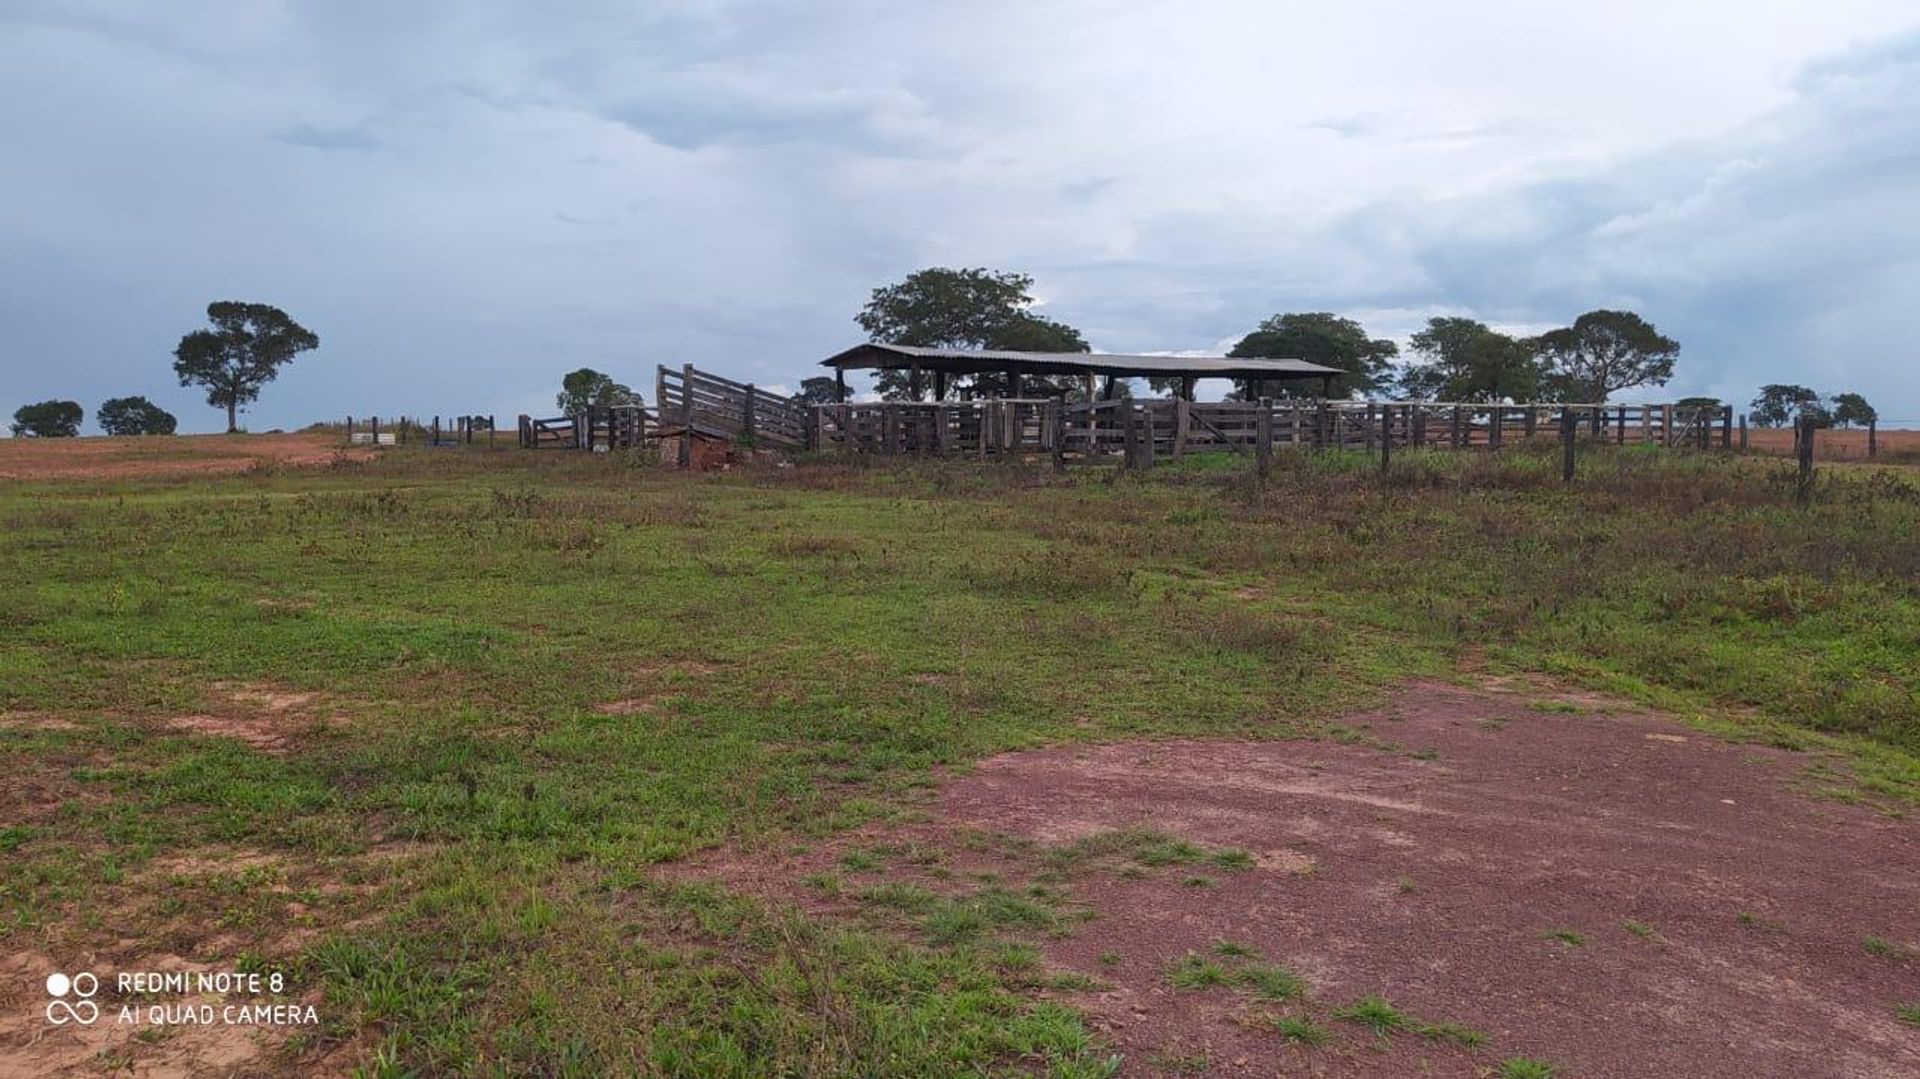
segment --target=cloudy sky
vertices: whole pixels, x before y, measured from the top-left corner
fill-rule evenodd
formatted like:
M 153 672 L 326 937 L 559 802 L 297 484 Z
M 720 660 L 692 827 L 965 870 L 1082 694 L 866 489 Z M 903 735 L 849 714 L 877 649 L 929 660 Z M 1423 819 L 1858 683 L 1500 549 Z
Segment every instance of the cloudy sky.
M 0 412 L 50 396 L 99 399 L 145 393 L 203 431 L 223 419 L 171 376 L 171 348 L 217 298 L 276 303 L 322 336 L 246 417 L 256 431 L 346 413 L 549 412 L 561 372 L 593 365 L 651 393 L 654 365 L 688 362 L 760 384 L 795 384 L 819 358 L 861 339 L 852 319 L 872 288 L 926 265 L 981 265 L 1033 273 L 1048 315 L 1079 326 L 1098 351 L 1220 350 L 1274 311 L 1335 310 L 1400 339 L 1433 314 L 1467 314 L 1514 331 L 1550 328 L 1596 306 L 1632 307 L 1684 344 L 1678 376 L 1667 391 L 1746 399 L 1768 380 L 1868 393 L 1884 416 L 1920 419 L 1920 373 L 1910 323 L 1920 308 L 1920 15 L 1909 0 L 1611 0 L 1607 4 L 1081 0 L 659 2 L 0 0 Z

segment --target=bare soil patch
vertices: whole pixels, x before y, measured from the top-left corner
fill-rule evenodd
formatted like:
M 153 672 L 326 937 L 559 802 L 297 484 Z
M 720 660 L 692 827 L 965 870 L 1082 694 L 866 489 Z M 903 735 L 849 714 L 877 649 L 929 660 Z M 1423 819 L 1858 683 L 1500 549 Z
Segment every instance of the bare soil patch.
M 14 438 L 0 440 L 0 479 L 109 479 L 241 472 L 259 466 L 311 467 L 328 465 L 337 460 L 370 460 L 376 453 L 370 448 L 342 448 L 337 437 L 326 434 L 264 434 L 260 435 L 204 435 L 46 439 Z
M 1808 758 L 1784 750 L 1729 743 L 1592 694 L 1558 699 L 1565 709 L 1543 707 L 1540 683 L 1524 680 L 1501 692 L 1422 683 L 1404 688 L 1379 711 L 1347 719 L 1379 743 L 1175 741 L 1045 749 L 993 757 L 943 787 L 930 821 L 864 833 L 782 862 L 727 854 L 685 869 L 829 913 L 858 907 L 795 883 L 804 874 L 844 869 L 843 853 L 882 840 L 949 852 L 939 877 L 1011 868 L 977 841 L 982 834 L 1053 845 L 1139 827 L 1252 855 L 1251 868 L 1076 873 L 1066 887 L 1094 916 L 1062 936 L 1037 941 L 1050 965 L 1096 979 L 1100 988 L 1064 993 L 1126 1057 L 1125 1075 L 1150 1075 L 1204 1059 L 1208 1075 L 1484 1075 L 1512 1055 L 1552 1060 L 1568 1076 L 1920 1075 L 1920 1029 L 1899 1022 L 1894 1009 L 1920 1000 L 1920 938 L 1920 824 L 1870 808 L 1808 798 L 1793 787 Z M 1166 972 L 1190 952 L 1206 956 L 1224 939 L 1304 977 L 1306 1001 L 1267 1003 L 1231 986 L 1176 990 Z M 1404 1031 L 1384 1040 L 1333 1011 L 1374 993 L 1423 1022 L 1461 1024 L 1487 1036 L 1477 1048 Z M 1285 1041 L 1266 1020 L 1308 1014 L 1331 1034 L 1317 1049 Z M 896 863 L 849 880 L 913 879 L 917 867 Z
M 287 753 L 296 737 L 338 720 L 327 708 L 324 695 L 316 691 L 299 691 L 267 683 L 220 683 L 211 687 L 221 707 L 215 712 L 172 717 L 165 721 L 168 727 L 184 733 L 235 738 L 265 752 Z

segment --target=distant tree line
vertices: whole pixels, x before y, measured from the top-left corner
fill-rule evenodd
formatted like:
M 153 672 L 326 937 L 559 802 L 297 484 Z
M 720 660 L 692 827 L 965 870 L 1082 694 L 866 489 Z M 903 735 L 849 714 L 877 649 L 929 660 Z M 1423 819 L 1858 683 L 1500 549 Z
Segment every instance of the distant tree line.
M 1769 427 L 1785 426 L 1805 416 L 1819 427 L 1846 427 L 1871 425 L 1877 421 L 1877 412 L 1862 394 L 1850 392 L 1837 393 L 1827 398 L 1808 387 L 1791 384 L 1767 384 L 1750 404 L 1749 418 L 1756 426 Z
M 210 328 L 186 333 L 175 348 L 173 370 L 181 385 L 203 387 L 208 404 L 226 411 L 228 432 L 236 432 L 239 407 L 257 399 L 263 386 L 300 353 L 319 347 L 318 337 L 273 305 L 222 301 L 207 306 Z M 107 435 L 174 434 L 177 418 L 142 395 L 104 401 L 95 416 Z M 75 401 L 54 399 L 23 406 L 15 411 L 10 431 L 17 437 L 71 437 L 78 434 L 85 410 Z
M 1294 358 L 1338 369 L 1329 391 L 1336 397 L 1394 394 L 1413 398 L 1470 401 L 1528 400 L 1598 402 L 1626 389 L 1668 382 L 1681 346 L 1632 311 L 1596 310 L 1580 316 L 1569 326 L 1534 337 L 1514 338 L 1470 318 L 1434 317 L 1411 341 L 1414 360 L 1402 367 L 1396 342 L 1371 336 L 1357 320 L 1328 312 L 1275 313 L 1243 336 L 1227 354 L 1235 358 Z M 873 341 L 901 345 L 1084 353 L 1090 349 L 1079 329 L 1033 312 L 1032 278 L 1027 274 L 935 267 L 909 274 L 903 281 L 877 288 L 855 320 Z M 963 396 L 990 396 L 1002 390 L 1003 374 L 984 373 L 957 379 L 955 390 Z M 911 392 L 907 373 L 883 370 L 876 374 L 875 391 L 884 399 L 905 399 Z M 1231 397 L 1283 396 L 1293 392 L 1286 384 L 1252 385 L 1240 382 Z M 802 398 L 831 399 L 833 380 L 819 377 L 802 383 Z M 1038 379 L 1043 391 L 1075 395 L 1071 380 Z M 1152 390 L 1171 393 L 1178 379 L 1149 379 Z
M 95 414 L 98 424 L 107 435 L 171 435 L 178 425 L 175 417 L 143 396 L 111 398 L 103 403 Z M 48 438 L 77 436 L 85 412 L 79 402 L 54 399 L 23 406 L 15 411 L 10 428 L 14 436 Z

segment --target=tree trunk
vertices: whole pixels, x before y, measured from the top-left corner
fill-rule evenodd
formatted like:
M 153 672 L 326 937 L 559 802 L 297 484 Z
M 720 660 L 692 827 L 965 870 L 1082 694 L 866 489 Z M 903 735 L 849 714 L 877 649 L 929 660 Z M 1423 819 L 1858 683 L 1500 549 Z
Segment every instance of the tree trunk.
M 227 433 L 237 433 L 236 414 L 237 402 L 230 400 L 227 405 L 227 416 L 228 422 Z

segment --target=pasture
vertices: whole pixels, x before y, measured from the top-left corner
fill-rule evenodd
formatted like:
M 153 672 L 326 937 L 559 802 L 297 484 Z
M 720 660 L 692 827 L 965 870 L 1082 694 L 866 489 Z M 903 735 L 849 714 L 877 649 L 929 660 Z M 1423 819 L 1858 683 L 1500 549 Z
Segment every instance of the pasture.
M 1240 457 L 1202 453 L 1144 475 L 1025 462 L 803 460 L 699 476 L 626 455 L 407 448 L 326 463 L 20 479 L 0 443 L 0 783 L 0 1064 L 38 1073 L 747 1075 L 1340 1075 L 1881 1074 L 1920 1068 L 1920 991 L 1913 988 L 1920 781 L 1920 481 L 1896 466 L 1823 471 L 1812 505 L 1798 507 L 1788 461 L 1635 447 L 1583 447 L 1577 484 L 1561 485 L 1557 448 L 1397 455 L 1388 477 L 1365 454 L 1280 452 L 1264 485 Z M 93 970 L 277 971 L 319 1022 L 267 1029 L 115 1026 L 45 1030 L 38 978 L 81 965 Z

